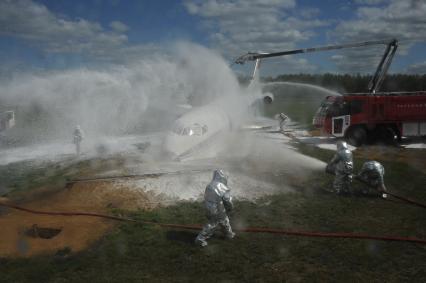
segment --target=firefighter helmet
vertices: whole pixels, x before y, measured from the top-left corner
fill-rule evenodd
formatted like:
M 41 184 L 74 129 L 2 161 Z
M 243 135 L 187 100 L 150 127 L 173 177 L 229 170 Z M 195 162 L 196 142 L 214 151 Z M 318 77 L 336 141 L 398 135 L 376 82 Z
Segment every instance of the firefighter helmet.
M 344 141 L 339 141 L 337 143 L 336 142 L 337 150 L 341 150 L 348 149 L 347 143 Z

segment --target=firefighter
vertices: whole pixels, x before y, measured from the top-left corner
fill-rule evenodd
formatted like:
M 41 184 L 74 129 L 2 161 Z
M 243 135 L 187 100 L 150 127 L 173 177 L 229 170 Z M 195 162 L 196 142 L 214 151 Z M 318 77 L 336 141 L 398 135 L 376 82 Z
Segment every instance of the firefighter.
M 353 167 L 353 163 L 352 152 L 348 148 L 347 143 L 343 141 L 338 141 L 336 145 L 337 147 L 337 152 L 329 163 L 326 168 L 326 172 L 336 175 L 333 184 L 333 188 L 336 193 L 341 194 L 350 193 L 350 187 L 352 180 Z
M 77 125 L 74 130 L 73 135 L 73 143 L 75 144 L 76 148 L 76 154 L 79 155 L 80 155 L 81 149 L 81 143 L 83 139 L 84 136 L 80 126 L 78 125 Z
M 227 186 L 227 175 L 221 170 L 215 170 L 213 174 L 213 180 L 206 186 L 204 197 L 204 202 L 208 221 L 196 238 L 195 243 L 201 246 L 207 246 L 207 240 L 211 237 L 219 225 L 227 238 L 230 239 L 234 238 L 235 234 L 232 230 L 227 213 L 229 213 L 233 208 L 232 198 L 230 192 L 230 190 Z
M 387 190 L 384 184 L 384 177 L 385 171 L 383 165 L 376 161 L 366 161 L 363 165 L 359 173 L 354 177 L 358 180 L 381 193 L 382 198 L 387 198 L 387 194 L 385 193 Z M 365 192 L 368 190 L 364 191 Z
M 284 132 L 285 128 L 285 126 L 288 120 L 288 116 L 283 113 L 278 114 L 279 124 L 281 132 Z

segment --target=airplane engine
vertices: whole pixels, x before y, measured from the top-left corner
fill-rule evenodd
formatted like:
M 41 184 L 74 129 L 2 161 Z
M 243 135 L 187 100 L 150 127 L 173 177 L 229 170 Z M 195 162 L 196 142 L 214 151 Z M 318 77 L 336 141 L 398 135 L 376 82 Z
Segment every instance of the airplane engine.
M 266 93 L 263 97 L 263 102 L 266 104 L 270 104 L 272 103 L 274 99 L 274 95 L 271 93 Z

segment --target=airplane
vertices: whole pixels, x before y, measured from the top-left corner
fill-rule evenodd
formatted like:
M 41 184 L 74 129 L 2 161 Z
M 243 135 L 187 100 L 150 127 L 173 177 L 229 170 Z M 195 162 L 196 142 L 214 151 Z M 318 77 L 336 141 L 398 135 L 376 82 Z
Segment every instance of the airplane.
M 248 95 L 231 95 L 227 97 L 220 98 L 204 106 L 194 107 L 175 121 L 172 127 L 166 134 L 163 144 L 163 152 L 166 157 L 175 160 L 181 160 L 215 143 L 220 143 L 224 133 L 228 133 L 233 130 L 240 129 L 247 116 L 248 108 L 257 101 L 261 100 L 268 105 L 273 102 L 273 96 L 270 92 L 260 96 L 260 91 L 256 93 L 255 84 L 258 70 L 260 66 L 260 59 L 256 61 L 251 79 L 247 89 Z

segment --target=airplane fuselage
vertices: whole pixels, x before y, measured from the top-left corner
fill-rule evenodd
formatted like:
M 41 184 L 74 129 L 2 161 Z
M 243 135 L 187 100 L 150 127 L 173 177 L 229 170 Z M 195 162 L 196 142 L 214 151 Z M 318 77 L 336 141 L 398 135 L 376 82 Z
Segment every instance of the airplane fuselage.
M 165 153 L 174 159 L 177 158 L 181 158 L 192 154 L 216 141 L 220 138 L 221 134 L 231 131 L 232 125 L 230 117 L 220 106 L 220 103 L 211 103 L 211 104 L 193 109 L 176 120 L 171 129 L 166 135 L 163 145 L 163 149 Z

